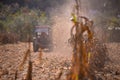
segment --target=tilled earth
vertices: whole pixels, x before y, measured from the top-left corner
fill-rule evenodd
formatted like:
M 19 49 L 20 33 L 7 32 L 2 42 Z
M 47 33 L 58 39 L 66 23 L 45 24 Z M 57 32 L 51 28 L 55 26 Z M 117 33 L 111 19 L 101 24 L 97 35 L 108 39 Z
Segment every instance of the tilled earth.
M 32 80 L 66 80 L 66 75 L 71 67 L 71 62 L 72 52 L 69 48 L 68 50 L 65 46 L 64 50 L 56 50 L 52 52 L 48 52 L 46 51 L 42 52 L 42 59 L 40 59 L 40 52 L 38 52 L 34 53 L 31 48 L 31 56 L 32 56 L 31 60 L 33 65 L 32 76 Z M 17 70 L 17 80 L 25 80 L 27 74 L 28 66 L 28 58 L 26 61 L 24 65 L 23 64 L 23 69 L 19 69 L 19 67 L 23 60 L 23 58 L 28 48 L 28 44 L 26 43 L 17 43 L 19 44 L 14 44 L 0 45 L 0 80 L 15 80 L 15 75 Z M 108 52 L 107 54 L 109 58 L 108 62 L 107 60 L 104 69 L 100 71 L 99 72 L 95 71 L 96 74 L 95 75 L 97 80 L 120 80 L 120 43 L 109 43 L 105 44 L 107 45 Z

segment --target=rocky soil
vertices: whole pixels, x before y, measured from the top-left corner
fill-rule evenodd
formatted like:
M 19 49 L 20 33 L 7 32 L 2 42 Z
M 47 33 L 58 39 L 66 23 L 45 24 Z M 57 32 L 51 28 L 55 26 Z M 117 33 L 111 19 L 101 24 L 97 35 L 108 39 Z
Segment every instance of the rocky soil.
M 31 56 L 32 56 L 31 60 L 33 65 L 32 76 L 32 80 L 64 80 L 66 79 L 66 75 L 71 67 L 71 63 L 72 51 L 70 49 L 64 48 L 64 50 L 56 50 L 52 52 L 48 52 L 46 51 L 42 52 L 42 59 L 40 59 L 40 52 L 33 53 L 32 48 L 31 49 Z M 19 44 L 14 44 L 0 45 L 0 80 L 15 80 L 15 79 L 16 69 L 17 71 L 17 78 L 16 80 L 25 80 L 27 74 L 28 64 L 28 59 L 26 60 L 24 66 L 23 64 L 23 69 L 19 69 L 19 67 L 23 60 L 23 58 L 28 48 L 28 44 L 26 43 L 17 43 Z M 120 43 L 106 43 L 108 51 L 107 56 L 108 54 L 109 59 L 106 63 L 104 69 L 100 71 L 99 72 L 95 71 L 96 80 L 120 80 Z

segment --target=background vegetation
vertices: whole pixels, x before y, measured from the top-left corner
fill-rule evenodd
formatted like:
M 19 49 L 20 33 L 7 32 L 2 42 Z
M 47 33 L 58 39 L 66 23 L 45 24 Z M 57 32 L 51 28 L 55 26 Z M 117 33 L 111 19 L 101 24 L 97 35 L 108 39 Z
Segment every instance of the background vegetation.
M 91 1 L 87 7 L 88 14 L 91 14 L 88 16 L 91 16 L 95 23 L 95 26 L 97 26 L 99 30 L 95 30 L 97 31 L 97 35 L 102 34 L 103 38 L 101 39 L 105 41 L 116 42 L 120 42 L 120 37 L 119 39 L 120 33 L 120 0 L 91 0 Z M 87 3 L 89 0 L 86 0 Z
M 1 0 L 0 2 L 0 42 L 4 43 L 15 42 L 7 39 L 11 39 L 7 37 L 11 37 L 13 36 L 16 42 L 16 39 L 20 41 L 27 41 L 28 34 L 32 34 L 33 30 L 34 30 L 34 26 L 38 25 L 42 25 L 46 24 L 51 25 L 52 23 L 52 22 L 50 18 L 50 14 L 51 8 L 53 9 L 58 6 L 61 6 L 69 0 L 32 0 Z M 90 18 L 91 17 L 94 21 L 96 27 L 97 25 L 97 28 L 101 28 L 102 33 L 101 31 L 100 33 L 104 35 L 109 36 L 108 39 L 111 41 L 115 41 L 119 42 L 120 40 L 119 35 L 120 37 L 120 5 L 120 0 L 90 0 L 92 1 L 86 0 L 82 0 L 80 1 L 84 2 L 80 4 L 85 7 L 81 7 L 86 10 L 86 13 L 88 13 Z M 1 37 L 1 36 L 5 36 L 6 34 L 6 37 Z M 4 41 L 7 40 L 9 41 Z M 55 12 L 54 14 L 56 14 Z M 100 32 L 100 29 L 99 30 Z
M 40 10 L 41 9 L 30 9 L 28 6 L 20 7 L 19 4 L 15 3 L 16 4 L 9 5 L 5 5 L 1 4 L 0 11 L 1 9 L 0 16 L 0 32 L 1 36 L 5 36 L 6 34 L 6 37 L 0 37 L 2 38 L 0 40 L 2 41 L 6 41 L 2 43 L 11 43 L 11 40 L 7 41 L 9 38 L 7 38 L 7 36 L 10 36 L 12 40 L 12 36 L 14 36 L 15 37 L 16 35 L 16 39 L 22 41 L 26 41 L 28 40 L 28 36 L 29 34 L 33 35 L 32 34 L 35 26 L 39 25 L 50 24 L 50 22 L 48 17 L 45 12 Z M 4 39 L 5 38 L 7 39 Z

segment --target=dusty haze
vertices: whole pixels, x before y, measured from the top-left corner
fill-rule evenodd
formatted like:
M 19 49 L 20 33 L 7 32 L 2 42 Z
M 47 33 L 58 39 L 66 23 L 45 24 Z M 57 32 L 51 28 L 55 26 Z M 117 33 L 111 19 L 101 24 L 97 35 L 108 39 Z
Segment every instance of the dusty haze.
M 54 49 L 56 51 L 62 51 L 62 52 L 67 50 L 71 50 L 69 49 L 70 47 L 68 43 L 68 39 L 70 38 L 70 30 L 72 26 L 72 22 L 70 20 L 72 10 L 73 4 L 73 2 L 72 1 L 68 1 L 68 2 L 62 5 L 60 5 L 56 7 L 51 9 L 50 13 L 51 19 L 53 23 L 52 30 L 53 28 L 53 43 L 55 44 Z

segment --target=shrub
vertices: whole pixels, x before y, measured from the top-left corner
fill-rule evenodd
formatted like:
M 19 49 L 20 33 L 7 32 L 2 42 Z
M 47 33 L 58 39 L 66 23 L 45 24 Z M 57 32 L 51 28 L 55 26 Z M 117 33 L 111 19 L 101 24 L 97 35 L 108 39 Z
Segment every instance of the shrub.
M 2 44 L 13 43 L 17 43 L 19 39 L 19 36 L 14 33 L 1 33 L 0 36 L 0 43 Z

